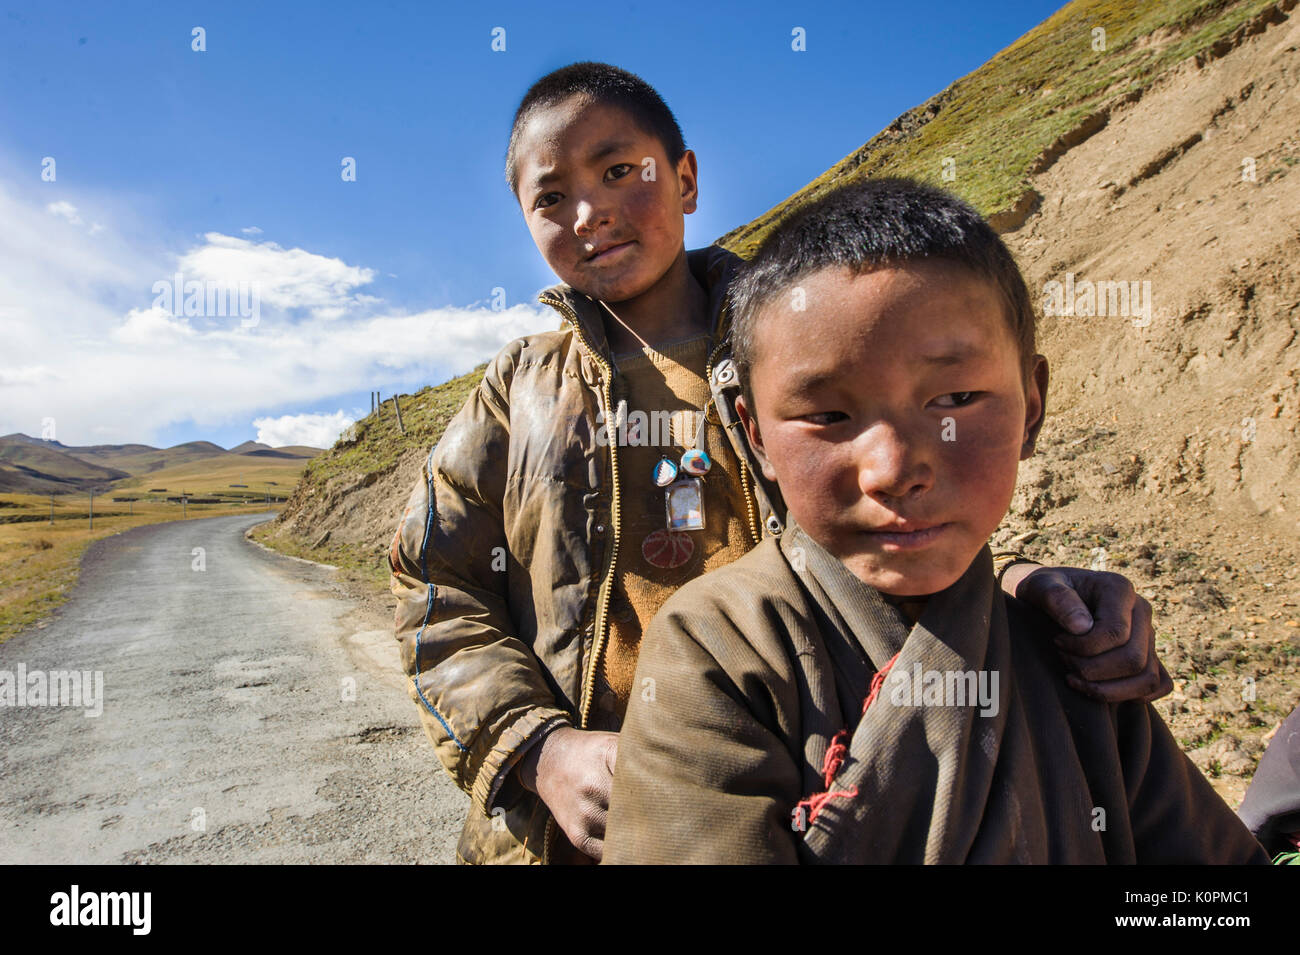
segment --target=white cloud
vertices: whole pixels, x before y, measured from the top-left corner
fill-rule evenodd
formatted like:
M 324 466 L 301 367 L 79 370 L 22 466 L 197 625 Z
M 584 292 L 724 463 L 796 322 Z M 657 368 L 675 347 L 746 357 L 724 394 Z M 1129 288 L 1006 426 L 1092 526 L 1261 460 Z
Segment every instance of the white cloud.
M 47 381 L 57 380 L 57 376 L 47 367 L 42 365 L 37 365 L 10 369 L 0 369 L 0 387 L 15 385 L 29 385 Z
M 318 448 L 328 448 L 333 445 L 343 430 L 354 422 L 354 418 L 339 410 L 332 414 L 308 413 L 281 416 L 277 418 L 264 417 L 254 419 L 253 424 L 258 430 L 256 440 L 274 448 L 295 445 L 302 445 Z
M 61 200 L 47 204 L 46 211 L 65 220 L 72 225 L 79 226 L 84 224 L 77 207 L 66 200 Z M 87 230 L 87 234 L 93 236 L 104 231 L 104 226 L 98 222 L 93 222 Z
M 248 235 L 259 235 L 263 234 L 263 230 L 256 226 L 249 226 L 241 229 L 241 233 Z
M 161 308 L 151 307 L 147 309 L 131 309 L 122 325 L 110 330 L 110 336 L 113 340 L 128 345 L 155 347 L 162 345 L 173 345 L 181 341 L 194 338 L 196 333 L 185 318 L 174 316 Z
M 187 277 L 233 287 L 243 281 L 256 289 L 263 304 L 282 309 L 311 309 L 320 317 L 339 318 L 352 306 L 358 304 L 351 294 L 353 289 L 369 284 L 375 276 L 375 270 L 348 265 L 340 260 L 308 252 L 299 248 L 286 250 L 274 242 L 259 242 L 210 232 L 204 236 L 206 244 L 181 255 L 178 268 Z
M 66 201 L 57 201 L 47 205 L 46 210 L 50 213 L 62 218 L 74 225 L 81 225 L 82 221 L 78 213 L 76 206 Z
M 78 217 L 77 205 L 64 199 L 47 203 L 44 197 L 53 193 L 53 184 L 41 183 L 30 198 L 19 198 L 0 180 L 0 288 L 0 367 L 20 363 L 24 360 L 48 362 L 84 336 L 98 337 L 104 329 L 118 324 L 127 308 L 140 304 L 141 292 L 148 289 L 159 269 L 150 256 L 127 242 L 90 238 L 84 230 L 69 230 L 65 213 Z
M 174 253 L 140 246 L 165 232 L 154 222 L 136 222 L 138 211 L 100 197 L 59 199 L 73 209 L 104 208 L 107 227 L 94 239 L 84 229 L 68 230 L 66 215 L 49 211 L 51 191 L 29 186 L 25 196 L 14 195 L 15 181 L 0 178 L 0 382 L 0 432 L 39 434 L 42 418 L 57 417 L 61 441 L 71 444 L 148 442 L 171 425 L 193 421 L 199 430 L 250 421 L 270 409 L 350 406 L 355 395 L 374 390 L 412 390 L 469 371 L 514 337 L 557 326 L 557 317 L 546 307 L 518 305 L 498 313 L 482 307 L 431 309 L 409 314 L 364 291 L 376 271 L 319 253 L 210 233 L 197 246 Z M 245 328 L 239 316 L 178 315 L 155 304 L 154 283 L 173 280 L 179 270 L 186 281 L 262 283 L 260 321 Z M 327 415 L 332 435 L 305 443 L 327 446 L 345 425 Z

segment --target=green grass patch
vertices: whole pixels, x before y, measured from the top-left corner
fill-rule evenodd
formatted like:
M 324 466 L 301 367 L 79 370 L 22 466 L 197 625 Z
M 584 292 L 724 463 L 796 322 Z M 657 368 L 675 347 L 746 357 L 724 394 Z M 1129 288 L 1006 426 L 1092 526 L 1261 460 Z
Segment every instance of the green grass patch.
M 1273 4 L 1275 0 L 1157 0 L 1135 3 L 1125 0 L 1075 0 L 981 66 L 920 106 L 899 117 L 893 124 L 784 202 L 718 241 L 747 258 L 776 223 L 830 189 L 864 178 L 904 175 L 949 188 L 989 216 L 1010 210 L 1028 189 L 1032 165 L 1052 144 L 1127 96 L 1138 96 L 1169 68 L 1202 54 Z M 954 160 L 955 181 L 943 181 L 944 159 Z M 1094 29 L 1105 30 L 1105 50 L 1094 49 Z
M 286 533 L 279 533 L 275 522 L 271 521 L 254 528 L 248 536 L 280 553 L 338 567 L 382 590 L 388 589 L 390 574 L 386 554 L 359 544 L 345 543 L 328 543 L 320 547 L 312 547 L 299 538 Z
M 356 476 L 385 473 L 393 467 L 404 452 L 412 446 L 431 448 L 482 378 L 486 368 L 486 362 L 471 372 L 436 386 L 427 387 L 413 395 L 398 396 L 405 435 L 399 430 L 391 398 L 385 401 L 379 411 L 359 420 L 329 451 L 316 457 L 307 465 L 303 479 L 308 484 L 322 485 L 339 475 Z

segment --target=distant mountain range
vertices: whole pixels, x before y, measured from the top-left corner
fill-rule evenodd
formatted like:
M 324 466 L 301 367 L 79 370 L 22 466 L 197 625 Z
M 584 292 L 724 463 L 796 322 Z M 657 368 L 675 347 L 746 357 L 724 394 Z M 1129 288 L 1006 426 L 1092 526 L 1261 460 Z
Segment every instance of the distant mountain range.
M 261 464 L 305 462 L 321 453 L 321 449 L 302 446 L 274 448 L 260 442 L 248 441 L 228 450 L 208 441 L 194 441 L 163 449 L 141 444 L 68 446 L 58 441 L 36 438 L 20 433 L 0 436 L 0 492 L 52 494 L 111 489 L 117 482 L 135 483 L 131 479 L 201 461 L 227 471 L 237 472 L 244 461 L 251 467 Z

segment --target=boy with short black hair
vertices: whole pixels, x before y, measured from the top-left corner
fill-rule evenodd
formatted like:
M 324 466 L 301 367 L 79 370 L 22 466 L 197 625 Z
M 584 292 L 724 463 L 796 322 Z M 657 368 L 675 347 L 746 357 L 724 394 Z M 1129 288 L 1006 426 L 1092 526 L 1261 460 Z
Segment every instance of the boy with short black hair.
M 425 727 L 446 770 L 473 799 L 456 855 L 464 862 L 590 861 L 600 857 L 621 717 L 630 697 L 643 627 L 677 587 L 782 532 L 784 507 L 743 440 L 733 406 L 740 388 L 727 341 L 726 292 L 738 258 L 718 247 L 686 252 L 683 217 L 696 209 L 697 165 L 665 103 L 642 79 L 606 64 L 578 63 L 543 77 L 527 92 L 514 117 L 506 177 L 537 246 L 562 282 L 540 295 L 564 319 L 557 330 L 522 337 L 503 348 L 427 459 L 392 542 L 390 561 L 403 663 Z M 1018 584 L 1070 629 L 1061 647 L 1086 680 L 1080 691 L 1129 698 L 1168 693 L 1168 677 L 1155 659 L 1146 606 L 1121 577 L 1071 569 L 1038 569 Z
M 1268 862 L 1258 843 L 1181 751 L 1151 705 L 1139 701 L 1097 704 L 1065 688 L 1049 620 L 997 588 L 987 538 L 1006 515 L 1020 460 L 1031 455 L 1043 418 L 1048 363 L 1034 351 L 1034 311 L 1023 278 L 1003 242 L 974 210 L 950 194 L 903 179 L 858 182 L 820 198 L 775 229 L 733 288 L 734 352 L 745 392 L 738 410 L 765 477 L 778 486 L 788 508 L 786 530 L 726 567 L 683 586 L 667 601 L 647 630 L 636 678 L 654 692 L 633 697 L 623 726 L 604 851 L 607 862 L 1128 863 Z

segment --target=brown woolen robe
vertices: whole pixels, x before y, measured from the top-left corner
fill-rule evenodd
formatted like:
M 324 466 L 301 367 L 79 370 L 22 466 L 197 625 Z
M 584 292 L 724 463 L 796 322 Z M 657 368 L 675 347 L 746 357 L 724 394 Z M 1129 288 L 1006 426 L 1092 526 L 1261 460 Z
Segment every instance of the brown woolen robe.
M 1178 747 L 1164 723 L 1148 703 L 1096 703 L 1067 687 L 1050 620 L 998 590 L 986 547 L 958 583 L 929 599 L 915 627 L 791 520 L 780 539 L 768 539 L 736 562 L 686 584 L 661 609 L 646 632 L 616 762 L 604 853 L 606 863 L 1268 863 L 1265 852 Z M 846 730 L 847 754 L 830 784 L 835 793 L 812 817 L 803 801 L 827 788 L 822 774 L 827 748 L 840 730 Z M 984 672 L 985 701 L 960 700 L 958 674 Z M 865 717 L 861 710 L 873 675 L 899 654 Z

